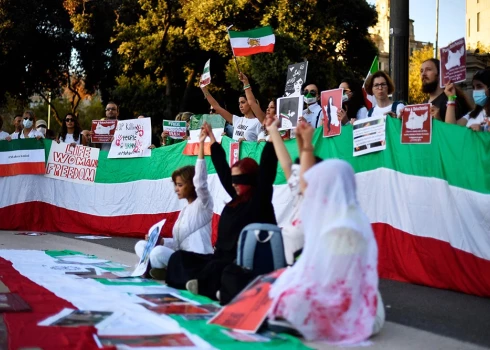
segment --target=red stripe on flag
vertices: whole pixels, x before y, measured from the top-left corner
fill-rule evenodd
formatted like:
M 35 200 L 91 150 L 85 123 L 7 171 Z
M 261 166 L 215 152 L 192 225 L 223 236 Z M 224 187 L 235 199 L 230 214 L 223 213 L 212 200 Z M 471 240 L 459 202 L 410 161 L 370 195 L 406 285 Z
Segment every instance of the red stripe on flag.
M 234 55 L 237 56 L 247 56 L 259 53 L 272 53 L 274 50 L 274 44 L 270 44 L 265 46 L 260 46 L 245 48 L 233 48 Z
M 38 285 L 22 275 L 18 271 L 13 268 L 11 263 L 4 259 L 0 258 L 0 273 L 2 282 L 10 289 L 10 292 L 19 294 L 29 305 L 33 311 L 4 313 L 3 316 L 8 332 L 8 343 L 9 349 L 32 348 L 48 349 L 85 350 L 98 349 L 92 335 L 97 332 L 94 327 L 45 327 L 37 326 L 37 323 L 59 312 L 64 308 L 70 308 L 77 309 L 72 304 L 65 300 L 58 297 L 47 289 Z
M 372 108 L 372 104 L 370 100 L 368 99 L 368 95 L 364 87 L 363 86 L 362 90 L 364 98 L 365 104 L 367 109 L 370 110 Z
M 23 174 L 45 174 L 45 162 L 25 162 L 27 163 L 4 164 L 0 164 L 0 177 L 9 176 L 13 176 Z

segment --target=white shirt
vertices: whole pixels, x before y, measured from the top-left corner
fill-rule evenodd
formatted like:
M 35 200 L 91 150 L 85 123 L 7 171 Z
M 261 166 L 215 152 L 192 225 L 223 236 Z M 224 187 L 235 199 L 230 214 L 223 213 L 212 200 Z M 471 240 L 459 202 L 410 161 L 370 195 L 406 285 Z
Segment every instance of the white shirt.
M 9 135 L 7 132 L 3 131 L 0 130 L 0 140 L 5 140 Z
M 78 140 L 75 141 L 73 135 L 74 134 L 69 134 L 67 133 L 64 141 L 61 136 L 60 138 L 61 142 L 66 143 L 70 143 L 68 144 L 75 143 L 78 145 L 82 144 L 81 143 L 82 136 L 80 133 Z
M 14 132 L 10 135 L 11 139 L 18 139 L 19 132 Z
M 28 136 L 28 138 L 35 138 L 39 136 L 43 138 L 44 138 L 44 135 L 40 132 L 33 128 L 29 133 Z M 22 130 L 20 133 L 20 139 L 25 139 L 24 133 Z
M 379 117 L 383 116 L 387 113 L 391 112 L 392 110 L 392 104 L 389 105 L 385 107 L 383 107 L 375 106 L 372 114 L 371 117 Z M 397 117 L 400 116 L 402 110 L 405 106 L 404 104 L 400 103 L 397 106 L 396 113 Z
M 234 129 L 233 134 L 233 139 L 237 141 L 241 138 L 245 138 L 245 140 L 250 141 L 257 141 L 260 130 L 262 126 L 260 122 L 257 118 L 252 118 L 240 117 L 233 114 L 233 125 Z
M 258 141 L 262 140 L 269 141 L 270 139 L 270 135 L 266 134 L 266 129 L 262 126 L 260 130 L 259 134 L 257 138 Z
M 480 125 L 484 122 L 486 117 L 486 113 L 484 109 L 482 109 L 482 111 L 478 114 L 476 118 L 471 118 L 469 115 L 469 113 L 463 117 L 463 118 L 467 120 L 466 128 L 476 124 Z
M 308 106 L 308 108 L 303 111 L 303 116 L 307 122 L 315 128 L 316 128 L 322 125 L 321 121 L 323 120 L 322 110 L 321 106 L 317 103 Z M 321 115 L 318 117 L 319 113 Z M 307 111 L 309 110 L 310 112 Z
M 365 107 L 363 107 L 359 109 L 357 113 L 356 118 L 358 120 L 367 118 L 368 113 L 368 109 Z
M 197 199 L 187 206 L 180 212 L 177 220 L 173 228 L 173 240 L 164 240 L 164 245 L 174 250 L 183 250 L 203 254 L 211 254 L 214 252 L 211 241 L 211 225 L 213 214 L 213 200 L 208 189 L 206 162 L 202 159 L 198 159 L 195 168 L 195 174 L 193 181 L 197 195 Z

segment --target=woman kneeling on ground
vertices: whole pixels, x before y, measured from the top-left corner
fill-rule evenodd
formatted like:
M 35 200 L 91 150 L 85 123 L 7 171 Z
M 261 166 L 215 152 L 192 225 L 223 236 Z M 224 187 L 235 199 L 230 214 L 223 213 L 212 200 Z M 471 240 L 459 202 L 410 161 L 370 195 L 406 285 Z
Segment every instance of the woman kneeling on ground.
M 200 137 L 200 144 L 198 158 L 195 166 L 185 166 L 173 172 L 172 178 L 178 198 L 187 200 L 188 205 L 183 208 L 179 214 L 172 231 L 173 238 L 166 238 L 162 239 L 162 245 L 157 245 L 150 253 L 150 262 L 151 266 L 150 275 L 154 278 L 160 280 L 164 280 L 166 276 L 166 269 L 170 258 L 175 252 L 180 250 L 202 254 L 212 254 L 213 250 L 211 242 L 211 224 L 213 213 L 213 200 L 208 189 L 206 163 L 204 159 L 204 142 L 207 136 L 206 131 L 202 130 Z M 135 247 L 136 254 L 141 258 L 147 241 L 139 241 Z

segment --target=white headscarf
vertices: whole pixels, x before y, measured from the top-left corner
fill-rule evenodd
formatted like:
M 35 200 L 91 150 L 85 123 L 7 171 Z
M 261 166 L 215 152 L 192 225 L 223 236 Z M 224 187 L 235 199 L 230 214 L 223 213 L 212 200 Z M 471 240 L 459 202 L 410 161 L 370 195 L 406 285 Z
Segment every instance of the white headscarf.
M 356 197 L 356 189 L 354 173 L 350 165 L 342 160 L 326 160 L 314 166 L 304 175 L 307 186 L 301 211 L 301 219 L 305 234 L 305 245 L 302 255 L 295 265 L 284 272 L 271 287 L 270 296 L 273 300 L 269 316 L 273 318 L 283 318 L 293 325 L 308 340 L 325 340 L 334 344 L 343 344 L 356 343 L 366 339 L 372 334 L 377 305 L 378 276 L 377 271 L 377 246 L 369 220 L 360 209 Z

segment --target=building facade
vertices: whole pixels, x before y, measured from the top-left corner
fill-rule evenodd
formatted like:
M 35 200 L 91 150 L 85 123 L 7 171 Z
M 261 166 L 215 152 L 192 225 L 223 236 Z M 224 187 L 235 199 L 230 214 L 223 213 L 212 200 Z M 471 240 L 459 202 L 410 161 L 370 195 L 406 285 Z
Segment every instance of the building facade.
M 466 0 L 466 39 L 467 47 L 470 51 L 479 48 L 487 49 L 485 51 L 490 51 L 490 0 Z

